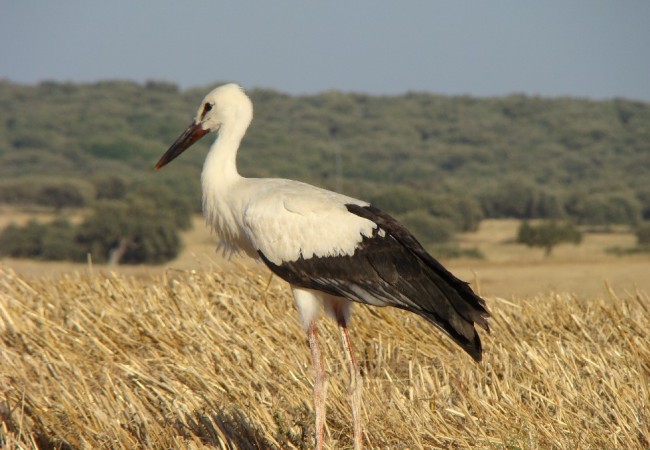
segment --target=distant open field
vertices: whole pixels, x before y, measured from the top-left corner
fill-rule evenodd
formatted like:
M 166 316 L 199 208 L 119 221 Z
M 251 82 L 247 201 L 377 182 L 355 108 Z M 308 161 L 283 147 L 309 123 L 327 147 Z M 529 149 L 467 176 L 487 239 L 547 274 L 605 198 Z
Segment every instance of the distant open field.
M 459 237 L 460 245 L 469 248 L 477 248 L 484 254 L 485 259 L 442 260 L 448 267 L 461 278 L 474 283 L 484 295 L 506 298 L 531 296 L 550 293 L 570 293 L 582 297 L 606 296 L 609 288 L 619 293 L 650 292 L 650 254 L 619 257 L 605 253 L 608 247 L 632 247 L 636 240 L 631 232 L 587 233 L 579 246 L 561 245 L 556 248 L 550 258 L 545 258 L 542 249 L 527 247 L 513 242 L 519 222 L 515 220 L 484 220 L 477 232 L 464 234 Z M 121 273 L 146 277 L 158 275 L 169 268 L 182 270 L 191 269 L 234 270 L 243 267 L 256 267 L 265 272 L 264 267 L 245 258 L 238 258 L 228 261 L 215 252 L 217 238 L 208 231 L 201 217 L 195 216 L 193 229 L 183 234 L 184 249 L 176 260 L 160 266 L 119 267 L 109 269 Z M 86 265 L 66 263 L 46 263 L 24 260 L 4 259 L 3 264 L 26 276 L 52 275 L 85 269 Z M 0 216 L 0 228 L 12 220 L 22 224 L 34 214 L 13 213 Z

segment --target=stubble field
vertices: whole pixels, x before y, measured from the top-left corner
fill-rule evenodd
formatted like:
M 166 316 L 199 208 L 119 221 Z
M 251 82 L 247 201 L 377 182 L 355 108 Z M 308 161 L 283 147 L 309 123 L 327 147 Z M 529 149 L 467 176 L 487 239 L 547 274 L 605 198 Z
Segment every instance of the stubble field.
M 180 259 L 166 267 L 121 269 L 113 273 L 101 267 L 39 264 L 7 260 L 0 267 L 0 434 L 4 448 L 313 448 L 312 374 L 308 347 L 286 286 L 260 267 L 243 262 L 227 264 L 213 254 L 213 240 L 199 223 L 186 237 L 187 247 Z M 491 334 L 484 334 L 484 362 L 476 364 L 423 320 L 402 311 L 356 307 L 351 330 L 363 368 L 365 437 L 368 448 L 484 448 L 505 449 L 650 448 L 650 304 L 646 256 L 618 259 L 601 251 L 608 246 L 633 244 L 632 236 L 624 234 L 590 235 L 580 247 L 558 247 L 552 259 L 544 259 L 542 250 L 530 250 L 509 242 L 512 223 L 486 222 L 479 233 L 461 236 L 461 245 L 478 246 L 486 256 L 486 260 L 446 261 L 451 269 L 482 292 L 492 313 Z M 336 328 L 329 320 L 321 320 L 321 338 L 329 374 L 327 447 L 350 448 L 352 435 L 347 372 Z

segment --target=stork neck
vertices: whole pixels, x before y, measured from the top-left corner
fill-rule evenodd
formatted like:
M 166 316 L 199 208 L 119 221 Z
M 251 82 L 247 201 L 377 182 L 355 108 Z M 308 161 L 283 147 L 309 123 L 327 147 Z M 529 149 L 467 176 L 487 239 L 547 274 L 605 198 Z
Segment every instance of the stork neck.
M 223 126 L 222 127 L 217 138 L 211 147 L 206 159 L 203 170 L 203 174 L 204 182 L 209 179 L 221 182 L 227 182 L 241 177 L 240 176 L 237 169 L 236 160 L 237 152 L 245 131 L 240 129 Z

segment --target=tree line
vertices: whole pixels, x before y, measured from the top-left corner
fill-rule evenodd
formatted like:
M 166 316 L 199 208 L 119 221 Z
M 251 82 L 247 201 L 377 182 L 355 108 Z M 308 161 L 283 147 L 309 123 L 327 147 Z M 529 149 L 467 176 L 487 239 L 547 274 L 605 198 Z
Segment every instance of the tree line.
M 290 177 L 367 199 L 403 220 L 427 246 L 447 241 L 455 232 L 475 230 L 483 218 L 503 218 L 566 220 L 582 225 L 601 226 L 617 223 L 638 226 L 650 218 L 650 104 L 620 99 L 601 101 L 566 98 L 554 99 L 513 95 L 495 98 L 478 98 L 419 93 L 385 97 L 351 93 L 329 92 L 306 96 L 292 96 L 266 89 L 249 90 L 255 106 L 255 118 L 240 152 L 240 170 L 245 176 Z M 168 223 L 175 232 L 180 228 L 164 210 L 192 212 L 200 209 L 199 175 L 208 140 L 185 153 L 170 169 L 155 174 L 151 166 L 193 117 L 196 104 L 210 87 L 181 91 L 175 84 L 151 81 L 143 84 L 121 81 L 105 81 L 87 84 L 47 82 L 28 86 L 0 80 L 0 203 L 47 205 L 56 209 L 83 208 L 91 210 L 86 221 L 108 209 L 111 215 L 141 216 L 147 227 Z M 112 249 L 145 249 L 135 236 L 136 225 L 121 223 L 126 236 L 107 244 L 89 244 L 88 232 L 71 225 L 80 252 L 101 252 L 107 259 Z M 145 202 L 153 204 L 164 196 L 170 203 L 159 204 L 149 220 Z M 139 260 L 124 250 L 123 261 Z

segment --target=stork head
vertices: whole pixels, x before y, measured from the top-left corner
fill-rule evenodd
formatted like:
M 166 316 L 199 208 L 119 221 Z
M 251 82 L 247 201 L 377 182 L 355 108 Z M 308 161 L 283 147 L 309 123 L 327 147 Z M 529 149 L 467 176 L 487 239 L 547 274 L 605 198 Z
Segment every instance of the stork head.
M 154 166 L 159 169 L 166 165 L 206 134 L 212 131 L 217 131 L 225 126 L 232 127 L 243 136 L 252 119 L 253 111 L 252 103 L 241 87 L 232 83 L 217 87 L 203 99 L 193 122 L 177 139 Z

